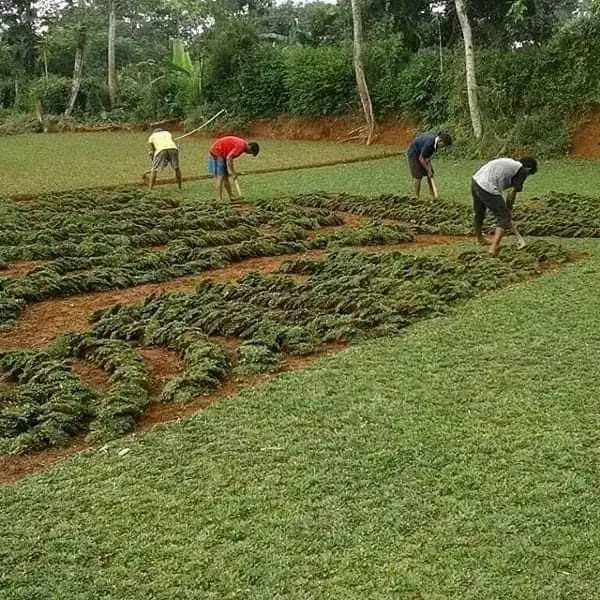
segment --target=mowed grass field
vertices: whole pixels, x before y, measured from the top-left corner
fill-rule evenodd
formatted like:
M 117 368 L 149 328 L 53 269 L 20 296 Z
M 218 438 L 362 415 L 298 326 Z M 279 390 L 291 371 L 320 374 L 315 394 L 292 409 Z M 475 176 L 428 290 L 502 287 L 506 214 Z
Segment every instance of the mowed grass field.
M 0 151 L 4 157 L 3 164 L 0 174 L 0 193 L 5 195 L 38 193 L 45 191 L 65 190 L 86 187 L 116 185 L 139 182 L 143 172 L 149 168 L 147 153 L 147 133 L 108 132 L 107 133 L 39 134 L 0 137 Z M 340 144 L 333 142 L 295 142 L 271 140 L 258 140 L 261 145 L 260 157 L 242 156 L 237 163 L 239 171 L 248 172 L 259 169 L 269 169 L 328 162 L 377 155 L 395 150 L 388 146 L 374 146 L 369 148 L 356 144 Z M 192 137 L 179 141 L 181 167 L 184 177 L 206 175 L 206 156 L 212 140 Z M 168 169 L 163 172 L 162 177 L 173 177 L 173 171 Z
M 156 427 L 152 432 L 131 436 L 73 458 L 50 470 L 0 489 L 0 597 L 11 600 L 39 598 L 106 599 L 236 598 L 259 599 L 355 598 L 429 600 L 480 599 L 551 600 L 596 598 L 600 587 L 600 498 L 597 493 L 600 416 L 597 405 L 600 319 L 600 242 L 560 240 L 564 244 L 590 257 L 536 279 L 471 301 L 454 309 L 450 315 L 415 324 L 399 337 L 354 346 L 306 370 L 285 375 L 207 409 L 187 421 Z M 247 175 L 241 182 L 249 199 L 320 189 L 357 193 L 408 192 L 409 184 L 402 157 L 354 165 L 269 175 Z M 600 170 L 595 162 L 547 161 L 526 185 L 525 198 L 553 190 L 600 195 Z M 437 160 L 437 177 L 443 197 L 467 203 L 469 178 L 476 161 Z M 184 194 L 199 201 L 211 194 L 207 181 L 187 185 Z M 288 143 L 288 158 L 302 159 L 305 145 Z M 178 193 L 165 187 L 156 194 Z

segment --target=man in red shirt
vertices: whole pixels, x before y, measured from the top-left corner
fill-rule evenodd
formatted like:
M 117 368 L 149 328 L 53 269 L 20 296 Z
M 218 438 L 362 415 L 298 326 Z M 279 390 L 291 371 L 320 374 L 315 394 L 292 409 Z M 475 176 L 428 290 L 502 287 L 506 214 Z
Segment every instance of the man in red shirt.
M 233 160 L 245 153 L 257 156 L 259 152 L 259 145 L 255 142 L 247 142 L 243 139 L 235 136 L 226 136 L 216 140 L 210 147 L 208 161 L 208 170 L 210 175 L 212 175 L 214 187 L 219 201 L 222 201 L 223 186 L 232 200 L 231 180 L 237 185 L 237 180 L 238 176 L 235 170 Z M 238 195 L 241 195 L 238 186 Z

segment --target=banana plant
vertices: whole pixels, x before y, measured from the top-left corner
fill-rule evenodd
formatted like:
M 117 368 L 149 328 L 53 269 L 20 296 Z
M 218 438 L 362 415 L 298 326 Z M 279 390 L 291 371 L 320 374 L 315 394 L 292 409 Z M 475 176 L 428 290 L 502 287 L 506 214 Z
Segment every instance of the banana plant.
M 202 86 L 202 78 L 203 64 L 202 60 L 198 61 L 192 61 L 189 53 L 185 47 L 184 41 L 176 38 L 172 40 L 172 59 L 171 64 L 174 69 L 183 75 L 184 89 L 189 103 L 195 105 L 199 104 L 201 98 Z

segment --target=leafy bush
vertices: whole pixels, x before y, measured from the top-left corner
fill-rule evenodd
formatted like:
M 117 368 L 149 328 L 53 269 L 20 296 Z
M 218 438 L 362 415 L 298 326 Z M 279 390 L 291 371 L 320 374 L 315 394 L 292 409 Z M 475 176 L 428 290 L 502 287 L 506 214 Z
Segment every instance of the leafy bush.
M 51 76 L 47 78 L 41 78 L 33 82 L 28 91 L 33 102 L 40 100 L 43 112 L 57 115 L 63 113 L 66 107 L 71 90 L 72 82 L 70 78 L 55 76 Z
M 352 64 L 352 53 L 350 44 L 335 44 L 335 45 L 310 48 L 296 46 L 285 49 L 285 84 L 289 94 L 288 111 L 292 115 L 320 116 L 339 115 L 354 111 L 357 105 L 356 85 Z

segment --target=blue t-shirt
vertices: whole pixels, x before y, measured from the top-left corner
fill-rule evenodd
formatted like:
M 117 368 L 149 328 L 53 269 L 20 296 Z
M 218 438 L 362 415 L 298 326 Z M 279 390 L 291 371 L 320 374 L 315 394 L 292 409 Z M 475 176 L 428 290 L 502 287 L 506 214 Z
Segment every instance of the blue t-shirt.
M 417 135 L 410 144 L 407 151 L 408 158 L 413 159 L 419 159 L 420 157 L 429 158 L 435 153 L 436 149 L 435 145 L 436 135 L 432 133 L 423 133 Z

